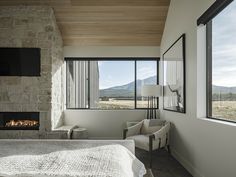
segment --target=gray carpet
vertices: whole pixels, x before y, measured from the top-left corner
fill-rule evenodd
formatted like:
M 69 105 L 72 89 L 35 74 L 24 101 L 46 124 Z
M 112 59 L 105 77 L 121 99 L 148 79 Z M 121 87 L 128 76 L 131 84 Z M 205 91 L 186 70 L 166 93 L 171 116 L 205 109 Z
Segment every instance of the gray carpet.
M 192 177 L 192 175 L 176 160 L 166 151 L 162 149 L 162 150 L 157 151 L 153 152 L 153 163 L 152 172 L 154 177 Z M 146 168 L 149 168 L 149 157 L 148 153 L 142 150 L 136 149 L 136 156 L 145 164 Z

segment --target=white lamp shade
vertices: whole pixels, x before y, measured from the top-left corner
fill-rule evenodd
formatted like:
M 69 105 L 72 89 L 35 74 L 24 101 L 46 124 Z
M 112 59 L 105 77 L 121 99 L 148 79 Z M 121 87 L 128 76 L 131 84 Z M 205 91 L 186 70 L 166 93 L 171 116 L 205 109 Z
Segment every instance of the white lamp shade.
M 141 96 L 145 96 L 146 97 L 151 96 L 158 97 L 162 95 L 162 89 L 160 88 L 163 88 L 159 85 L 143 85 L 141 89 Z

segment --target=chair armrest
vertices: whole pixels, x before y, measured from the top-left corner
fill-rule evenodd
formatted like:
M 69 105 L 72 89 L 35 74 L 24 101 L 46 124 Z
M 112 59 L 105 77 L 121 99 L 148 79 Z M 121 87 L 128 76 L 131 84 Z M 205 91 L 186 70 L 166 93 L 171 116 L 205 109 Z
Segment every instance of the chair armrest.
M 126 139 L 128 130 L 127 128 L 123 130 L 123 139 Z
M 141 126 L 142 128 L 143 121 L 140 122 L 132 126 L 125 129 L 124 128 L 123 137 L 124 138 L 131 136 L 137 135 L 140 134 Z
M 153 133 L 153 134 L 155 138 L 155 139 L 159 139 L 161 142 L 161 147 L 162 147 L 168 144 L 169 133 L 170 127 L 170 122 L 167 122 L 161 129 Z

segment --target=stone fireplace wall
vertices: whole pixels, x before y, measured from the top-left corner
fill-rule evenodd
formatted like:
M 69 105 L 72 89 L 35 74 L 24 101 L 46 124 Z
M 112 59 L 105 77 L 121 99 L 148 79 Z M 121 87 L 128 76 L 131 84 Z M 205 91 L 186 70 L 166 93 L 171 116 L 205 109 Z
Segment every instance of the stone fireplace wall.
M 62 69 L 63 61 L 63 52 L 61 35 L 56 23 L 55 17 L 53 11 L 50 7 L 32 6 L 11 6 L 7 7 L 0 7 L 0 47 L 36 47 L 41 49 L 41 77 L 0 77 L 0 112 L 40 112 L 40 131 L 23 131 L 25 130 L 17 131 L 0 131 L 0 138 L 47 138 L 52 135 L 51 130 L 62 124 L 63 120 L 62 114 L 63 110 L 63 73 Z

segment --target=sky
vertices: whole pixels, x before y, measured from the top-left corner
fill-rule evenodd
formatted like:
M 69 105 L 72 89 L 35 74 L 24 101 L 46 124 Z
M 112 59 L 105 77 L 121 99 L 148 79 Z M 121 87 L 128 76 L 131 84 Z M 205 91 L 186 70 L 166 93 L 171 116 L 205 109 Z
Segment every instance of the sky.
M 134 81 L 134 61 L 100 61 L 98 62 L 99 68 L 99 85 L 100 89 L 104 89 L 116 86 L 124 85 Z M 156 75 L 156 62 L 152 61 L 137 61 L 137 79 L 143 79 Z
M 213 58 L 212 62 L 213 66 L 213 84 L 219 86 L 231 87 L 236 86 L 236 1 L 234 1 L 218 15 L 214 18 L 213 23 L 213 34 L 212 38 L 213 42 Z

